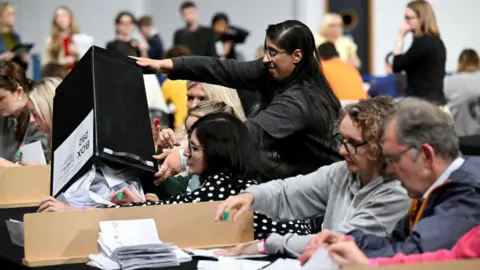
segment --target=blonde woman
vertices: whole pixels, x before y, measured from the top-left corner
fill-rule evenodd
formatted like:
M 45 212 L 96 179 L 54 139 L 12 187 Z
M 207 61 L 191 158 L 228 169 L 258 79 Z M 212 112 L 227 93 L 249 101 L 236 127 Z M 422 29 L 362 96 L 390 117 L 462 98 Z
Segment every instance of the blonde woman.
M 183 129 L 176 132 L 170 129 L 164 129 L 159 132 L 158 141 L 159 149 L 171 149 L 175 147 L 180 147 L 176 150 L 163 152 L 156 158 L 160 160 L 165 159 L 159 171 L 156 175 L 156 184 L 160 184 L 167 179 L 167 177 L 177 174 L 186 170 L 186 159 L 183 154 L 184 149 L 187 145 L 187 132 Z M 246 120 L 245 114 L 236 90 L 217 85 L 187 81 L 187 107 L 191 108 L 202 101 L 208 100 L 212 101 L 223 102 L 232 108 L 235 116 L 243 122 Z
M 65 6 L 60 6 L 55 9 L 52 21 L 52 26 L 51 35 L 46 39 L 41 60 L 42 66 L 51 63 L 59 64 L 66 67 L 70 70 L 74 67 L 75 63 L 82 57 L 85 52 L 79 49 L 73 42 L 73 36 L 80 33 L 79 29 L 76 23 L 71 10 Z
M 408 97 L 412 96 L 424 99 L 443 107 L 447 102 L 443 90 L 443 86 L 445 73 L 446 55 L 446 48 L 441 38 L 434 11 L 431 5 L 428 1 L 420 0 L 416 0 L 408 3 L 405 10 L 404 21 L 398 31 L 397 38 L 393 52 L 394 56 L 392 69 L 394 73 L 405 71 L 408 82 L 405 91 L 405 96 Z M 403 53 L 404 40 L 407 33 L 413 33 L 413 40 L 409 49 Z
M 319 34 L 316 38 L 316 47 L 326 42 L 330 42 L 334 44 L 339 54 L 341 59 L 350 63 L 355 67 L 360 68 L 361 62 L 357 54 L 357 45 L 349 38 L 344 36 L 343 31 L 343 21 L 340 15 L 336 13 L 328 13 L 324 15 L 323 20 L 320 26 Z
M 10 3 L 1 3 L 0 6 L 0 60 L 9 61 L 11 60 L 18 64 L 25 70 L 27 67 L 29 58 L 28 53 L 25 53 L 16 55 L 11 51 L 16 45 L 21 43 L 20 36 L 16 33 L 14 28 L 16 19 L 16 8 Z

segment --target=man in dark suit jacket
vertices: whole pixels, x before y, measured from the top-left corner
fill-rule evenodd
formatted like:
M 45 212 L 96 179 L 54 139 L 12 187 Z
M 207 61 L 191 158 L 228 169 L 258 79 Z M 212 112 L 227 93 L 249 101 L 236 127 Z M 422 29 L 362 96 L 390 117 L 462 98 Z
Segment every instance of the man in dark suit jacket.
M 163 59 L 164 54 L 164 50 L 163 43 L 158 32 L 155 29 L 153 25 L 153 20 L 151 16 L 142 16 L 138 21 L 138 26 L 140 32 L 148 43 L 149 47 L 148 54 L 149 58 L 156 59 Z

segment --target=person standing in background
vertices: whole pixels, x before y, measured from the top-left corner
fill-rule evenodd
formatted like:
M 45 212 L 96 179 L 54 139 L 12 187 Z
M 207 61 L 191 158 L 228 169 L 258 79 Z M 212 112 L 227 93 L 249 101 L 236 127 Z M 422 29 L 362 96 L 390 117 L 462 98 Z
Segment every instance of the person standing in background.
M 51 35 L 46 39 L 42 55 L 41 62 L 42 66 L 51 63 L 57 63 L 66 67 L 70 70 L 74 67 L 75 63 L 82 57 L 85 52 L 79 50 L 77 46 L 74 44 L 72 39 L 73 35 L 81 33 L 80 32 L 74 19 L 73 14 L 69 8 L 65 6 L 60 6 L 55 9 L 52 21 L 52 26 Z
M 416 0 L 408 3 L 405 12 L 405 18 L 404 22 L 398 31 L 397 40 L 393 52 L 395 56 L 393 60 L 393 72 L 399 72 L 406 71 L 407 85 L 405 92 L 406 97 L 413 96 L 427 100 L 440 106 L 445 110 L 449 110 L 444 106 L 447 102 L 443 92 L 446 60 L 446 49 L 440 35 L 433 9 L 429 2 L 422 0 Z M 410 48 L 404 53 L 403 50 L 405 35 L 411 31 L 414 37 Z
M 217 57 L 214 34 L 212 29 L 200 25 L 197 20 L 198 14 L 197 8 L 194 2 L 184 2 L 180 7 L 180 11 L 184 20 L 186 24 L 185 28 L 181 28 L 175 32 L 173 40 L 174 40 L 174 45 L 183 45 L 189 48 L 192 55 L 207 56 L 212 56 Z
M 14 27 L 16 19 L 16 10 L 14 6 L 10 3 L 2 3 L 0 6 L 0 60 L 4 61 L 8 61 L 12 60 L 19 65 L 25 70 L 27 69 L 28 65 L 29 57 L 28 53 L 24 53 L 20 55 L 16 55 L 11 51 L 16 45 L 21 43 L 20 36 L 14 31 Z
M 323 16 L 323 21 L 320 27 L 319 35 L 316 36 L 316 47 L 317 47 L 326 42 L 330 42 L 334 44 L 339 54 L 341 59 L 348 62 L 358 69 L 361 65 L 361 62 L 357 54 L 357 45 L 348 37 L 344 36 L 343 25 L 343 21 L 340 15 L 336 13 L 328 13 Z
M 153 24 L 153 20 L 151 16 L 144 16 L 139 19 L 137 24 L 140 32 L 147 42 L 149 47 L 148 53 L 148 57 L 154 59 L 163 59 L 164 53 L 164 49 L 162 40 L 158 32 L 155 28 Z
M 235 48 L 236 44 L 244 43 L 249 34 L 249 32 L 243 29 L 236 27 L 230 25 L 228 16 L 224 13 L 216 13 L 212 19 L 212 28 L 215 34 L 216 42 L 217 53 L 219 57 L 230 59 L 237 59 L 237 54 Z
M 135 56 L 148 57 L 148 44 L 136 40 L 131 37 L 132 32 L 136 23 L 134 15 L 130 12 L 126 11 L 121 11 L 123 12 L 118 13 L 115 19 L 116 36 L 114 40 L 107 43 L 106 48 L 108 50 L 114 51 L 121 54 L 131 56 Z

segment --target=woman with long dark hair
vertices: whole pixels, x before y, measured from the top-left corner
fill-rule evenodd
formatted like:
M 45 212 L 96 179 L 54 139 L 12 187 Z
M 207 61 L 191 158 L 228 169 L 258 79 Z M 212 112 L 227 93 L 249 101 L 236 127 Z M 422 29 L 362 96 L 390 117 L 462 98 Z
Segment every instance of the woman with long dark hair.
M 265 55 L 263 59 L 247 62 L 231 60 L 225 60 L 209 57 L 193 56 L 159 60 L 140 58 L 137 62 L 140 66 L 149 67 L 159 72 L 168 73 L 170 79 L 184 79 L 217 84 L 236 89 L 246 89 L 259 92 L 260 100 L 258 107 L 247 120 L 246 124 L 255 141 L 263 149 L 262 163 L 266 178 L 284 178 L 290 176 L 309 173 L 323 166 L 341 160 L 338 150 L 338 145 L 334 143 L 332 136 L 334 123 L 338 117 L 341 106 L 339 100 L 335 97 L 318 65 L 318 56 L 313 35 L 306 25 L 296 20 L 290 20 L 268 26 L 264 46 Z

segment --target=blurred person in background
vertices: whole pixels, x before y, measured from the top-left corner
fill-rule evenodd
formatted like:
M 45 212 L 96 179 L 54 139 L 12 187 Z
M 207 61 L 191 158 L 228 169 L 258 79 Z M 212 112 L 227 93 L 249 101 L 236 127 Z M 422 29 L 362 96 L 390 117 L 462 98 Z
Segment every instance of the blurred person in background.
M 340 15 L 336 13 L 328 13 L 323 16 L 323 20 L 321 24 L 319 33 L 316 37 L 316 47 L 326 42 L 330 42 L 334 44 L 338 52 L 341 59 L 348 62 L 358 69 L 361 65 L 361 62 L 357 54 L 357 45 L 348 37 L 344 36 L 343 25 L 343 21 Z
M 66 67 L 69 71 L 74 67 L 75 63 L 82 57 L 85 52 L 80 50 L 73 41 L 73 36 L 80 33 L 79 29 L 74 19 L 72 11 L 67 6 L 60 6 L 55 9 L 52 24 L 51 35 L 46 39 L 41 59 L 42 66 L 51 63 L 56 63 Z
M 408 97 L 412 96 L 424 99 L 440 106 L 447 111 L 446 100 L 443 92 L 446 60 L 446 48 L 441 38 L 433 8 L 428 1 L 422 0 L 416 0 L 408 3 L 406 8 L 404 21 L 399 29 L 394 49 L 393 70 L 394 73 L 405 71 L 408 82 L 405 91 L 405 96 Z M 413 33 L 413 40 L 411 46 L 406 52 L 403 52 L 404 40 L 407 33 Z
M 163 59 L 164 53 L 164 49 L 162 40 L 158 32 L 154 27 L 153 20 L 151 16 L 144 16 L 139 19 L 137 24 L 140 32 L 147 42 L 149 47 L 148 53 L 148 57 L 154 59 Z
M 264 57 L 264 48 L 265 47 L 261 46 L 257 48 L 255 56 L 255 59 L 259 59 Z
M 1 3 L 0 6 L 0 61 L 13 61 L 19 65 L 25 70 L 27 69 L 28 65 L 29 57 L 28 53 L 16 54 L 11 51 L 16 45 L 21 44 L 20 36 L 16 33 L 14 28 L 16 20 L 16 8 L 10 3 Z
M 455 124 L 455 129 L 458 136 L 463 136 L 480 135 L 480 58 L 476 51 L 472 49 L 464 49 L 461 53 L 458 60 L 458 65 L 457 72 L 445 78 L 444 85 L 444 93 L 447 100 L 449 108 L 451 109 Z
M 392 67 L 393 53 L 391 52 L 386 55 L 385 60 L 385 70 L 387 75 L 384 77 L 375 78 L 375 79 L 371 81 L 371 86 L 368 91 L 368 95 L 371 97 L 375 97 L 381 95 L 385 95 L 390 96 L 396 98 L 403 96 L 405 89 L 406 80 L 405 76 L 402 72 L 398 73 L 393 73 Z
M 115 18 L 115 22 L 116 36 L 114 40 L 107 43 L 106 48 L 108 50 L 114 51 L 121 54 L 131 56 L 143 57 L 147 57 L 149 48 L 147 43 L 142 41 L 135 40 L 131 36 L 135 26 L 136 22 L 134 15 L 130 12 L 126 11 L 120 11 Z
M 334 44 L 330 42 L 325 42 L 318 46 L 318 51 L 321 61 L 322 70 L 330 86 L 337 97 L 342 103 L 349 102 L 355 102 L 361 99 L 367 98 L 367 94 L 364 89 L 362 77 L 358 70 L 350 64 L 340 59 L 339 53 L 338 53 Z
M 28 96 L 34 86 L 34 82 L 26 77 L 25 71 L 18 65 L 13 62 L 5 62 L 0 62 L 0 158 L 0 166 L 11 166 L 13 163 L 21 161 L 23 145 L 38 141 L 42 143 L 46 160 L 48 161 L 50 156 L 48 149 L 48 138 L 46 134 L 42 133 L 36 125 L 30 121 L 30 114 L 27 107 L 29 100 Z
M 180 12 L 184 21 L 186 25 L 185 27 L 177 30 L 174 34 L 173 40 L 174 45 L 183 45 L 189 48 L 192 55 L 211 56 L 217 56 L 215 44 L 215 39 L 214 34 L 212 29 L 201 25 L 198 22 L 198 11 L 195 3 L 187 1 L 182 3 L 180 7 Z
M 212 28 L 215 33 L 217 53 L 219 57 L 223 58 L 232 59 L 237 59 L 237 54 L 235 48 L 236 44 L 240 44 L 244 43 L 249 34 L 249 32 L 243 29 L 230 25 L 228 16 L 224 13 L 216 13 L 212 19 Z
M 64 79 L 67 75 L 69 71 L 68 70 L 66 67 L 56 63 L 49 63 L 42 67 L 42 71 L 41 76 L 42 79 L 49 77 L 54 77 L 62 79 Z

